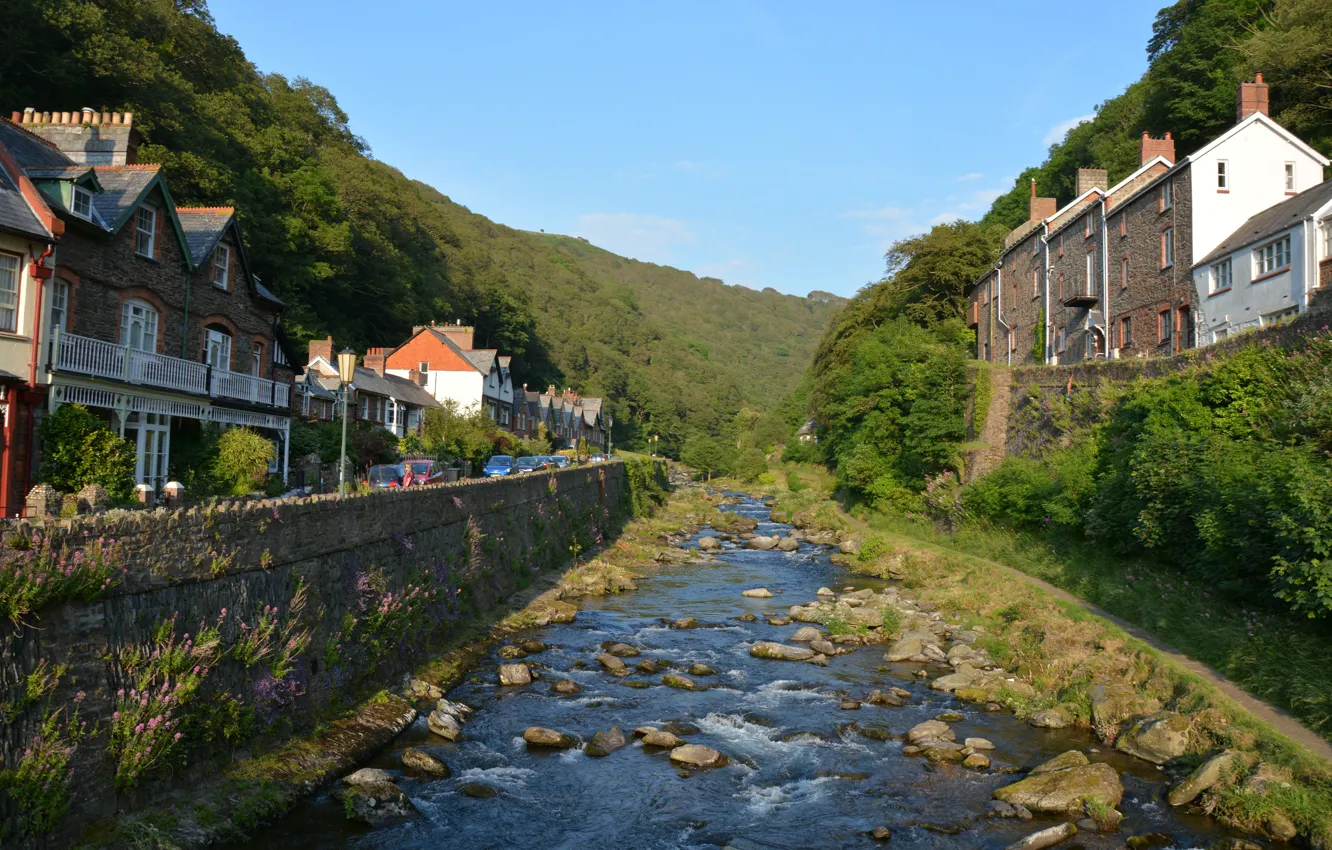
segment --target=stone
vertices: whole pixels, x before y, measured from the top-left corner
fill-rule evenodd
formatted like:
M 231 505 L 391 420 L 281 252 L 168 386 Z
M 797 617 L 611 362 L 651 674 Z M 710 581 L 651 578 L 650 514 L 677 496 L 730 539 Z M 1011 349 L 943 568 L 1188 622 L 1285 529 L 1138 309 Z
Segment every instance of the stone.
M 706 664 L 700 662 L 691 664 L 688 671 L 691 675 L 698 676 L 709 676 L 716 675 L 717 671 Z
M 459 790 L 466 795 L 473 798 L 483 799 L 496 797 L 500 792 L 493 787 L 482 783 L 467 783 L 460 786 Z
M 971 769 L 978 770 L 988 769 L 991 765 L 991 760 L 986 756 L 982 754 L 973 752 L 965 757 L 962 763 L 964 767 Z
M 607 731 L 595 733 L 584 748 L 585 754 L 591 757 L 605 757 L 615 750 L 624 747 L 627 742 L 624 731 L 617 726 Z
M 1166 798 L 1171 806 L 1180 806 L 1191 802 L 1204 792 L 1214 786 L 1226 776 L 1244 764 L 1244 755 L 1236 751 L 1227 750 L 1212 757 L 1198 767 L 1186 778 L 1167 793 Z
M 902 750 L 903 755 L 908 756 L 912 756 L 920 754 L 922 751 L 921 747 L 914 745 L 905 745 Z
M 750 649 L 750 655 L 754 657 L 793 661 L 806 661 L 814 657 L 816 653 L 809 648 L 789 646 L 774 642 L 762 641 L 754 644 Z
M 873 705 L 882 706 L 899 707 L 905 705 L 905 700 L 894 694 L 888 693 L 884 693 L 876 689 L 869 692 L 866 696 L 864 701 Z
M 698 622 L 696 618 L 690 617 L 676 619 L 670 625 L 671 628 L 676 629 L 692 629 L 698 627 Z
M 799 546 L 799 540 L 791 536 L 787 536 L 780 539 L 777 546 L 778 550 L 784 552 L 792 552 L 797 550 Z
M 820 597 L 831 597 L 835 596 L 835 592 L 826 587 L 821 587 L 816 591 L 816 595 Z
M 526 657 L 527 653 L 518 646 L 507 645 L 500 648 L 498 652 L 499 657 L 506 660 L 514 660 Z
M 1173 844 L 1174 840 L 1173 836 L 1164 833 L 1154 832 L 1131 836 L 1126 841 L 1126 846 L 1131 850 L 1152 850 L 1152 848 L 1163 847 Z
M 1007 846 L 1006 850 L 1041 850 L 1058 844 L 1077 834 L 1078 829 L 1073 823 L 1064 823 L 1031 834 L 1022 839 Z
M 680 738 L 671 732 L 663 730 L 652 729 L 641 737 L 645 745 L 650 746 L 667 749 L 678 747 L 686 743 Z
M 846 612 L 845 618 L 848 624 L 853 627 L 881 628 L 884 623 L 883 614 L 877 609 L 866 607 L 853 608 Z
M 742 591 L 742 596 L 749 598 L 771 598 L 775 595 L 766 588 L 755 588 Z
M 691 723 L 681 721 L 673 720 L 665 723 L 661 728 L 666 731 L 679 736 L 698 734 L 701 731 L 699 727 Z
M 809 648 L 813 651 L 827 656 L 836 655 L 838 651 L 834 644 L 826 640 L 820 639 L 809 642 Z
M 1064 813 L 1081 810 L 1087 801 L 1094 800 L 1112 807 L 1117 806 L 1123 797 L 1123 787 L 1117 772 L 1108 764 L 1098 763 L 1073 767 L 1032 775 L 1016 783 L 996 789 L 994 793 L 995 798 L 1011 804 L 1021 805 L 1034 812 Z
M 688 744 L 672 748 L 669 758 L 672 762 L 686 765 L 692 767 L 720 767 L 728 764 L 728 759 L 717 750 L 701 745 Z
M 747 549 L 767 551 L 775 548 L 779 542 L 779 538 L 775 537 L 755 536 L 746 541 L 745 545 Z
M 839 542 L 838 546 L 839 550 L 842 554 L 853 555 L 859 554 L 861 547 L 860 541 L 855 538 L 846 538 Z
M 782 616 L 775 616 L 768 619 L 767 621 L 769 625 L 779 627 L 790 625 L 792 621 L 790 617 Z
M 789 639 L 791 642 L 803 642 L 807 643 L 815 640 L 819 640 L 824 637 L 823 633 L 818 629 L 811 626 L 804 626 L 797 630 Z
M 381 783 L 392 783 L 394 780 L 393 776 L 383 769 L 365 767 L 343 777 L 342 781 L 347 786 L 370 785 Z
M 839 706 L 839 710 L 859 710 L 862 705 L 861 701 L 851 698 L 845 698 L 840 701 Z
M 637 664 L 635 669 L 640 673 L 649 674 L 654 674 L 658 672 L 659 666 L 657 662 L 651 659 L 645 659 Z
M 424 680 L 413 678 L 408 682 L 408 696 L 414 699 L 424 700 L 429 699 L 436 700 L 440 699 L 443 695 L 442 691 L 435 685 Z
M 1135 713 L 1139 700 L 1134 688 L 1126 682 L 1099 682 L 1092 685 L 1090 692 L 1091 714 L 1093 727 L 1099 731 L 1116 729 L 1121 721 Z
M 919 745 L 922 754 L 931 761 L 938 762 L 962 762 L 966 757 L 961 746 L 953 741 L 925 741 Z
M 1242 787 L 1245 792 L 1257 794 L 1266 794 L 1272 786 L 1288 787 L 1290 783 L 1290 775 L 1284 768 L 1268 763 L 1259 763 L 1253 774 L 1246 778 Z
M 1281 810 L 1276 810 L 1269 814 L 1264 825 L 1264 829 L 1270 837 L 1279 842 L 1289 842 L 1298 835 L 1298 829 L 1291 819 Z
M 932 681 L 930 685 L 931 689 L 947 692 L 953 692 L 960 688 L 971 686 L 978 678 L 978 672 L 969 667 L 951 674 L 940 677 Z
M 553 684 L 551 690 L 555 693 L 563 695 L 571 695 L 580 693 L 584 689 L 572 679 L 560 679 Z
M 1136 722 L 1116 739 L 1116 749 L 1158 765 L 1184 754 L 1187 748 L 1190 725 L 1188 718 L 1173 712 L 1164 711 L 1151 715 Z
M 875 826 L 868 834 L 871 839 L 881 842 L 887 842 L 891 840 L 892 834 L 891 829 L 885 826 Z
M 395 785 L 390 782 L 359 783 L 343 793 L 344 807 L 350 818 L 367 824 L 373 827 L 412 816 L 416 812 L 407 796 Z
M 1088 765 L 1090 762 L 1085 754 L 1076 750 L 1070 750 L 1042 763 L 1030 771 L 1028 775 L 1036 775 L 1069 768 Z
M 602 667 L 609 671 L 616 672 L 626 669 L 626 663 L 619 658 L 609 653 L 602 653 L 596 658 Z
M 907 732 L 906 737 L 907 742 L 913 745 L 918 745 L 930 741 L 955 741 L 955 735 L 947 724 L 937 720 L 928 720 L 915 725 Z
M 962 722 L 965 719 L 963 715 L 956 712 L 949 711 L 938 714 L 933 719 L 946 723 Z
M 668 674 L 662 677 L 662 684 L 677 689 L 695 691 L 704 689 L 702 686 L 685 676 L 677 674 Z
M 536 654 L 545 651 L 548 647 L 544 642 L 538 639 L 527 639 L 522 641 L 519 645 L 523 650 L 529 654 Z
M 906 661 L 921 654 L 923 643 L 918 637 L 909 637 L 905 636 L 892 644 L 885 653 L 883 659 L 891 663 L 898 663 Z
M 1028 719 L 1028 723 L 1034 727 L 1056 729 L 1065 728 L 1071 725 L 1071 720 L 1064 712 L 1057 709 L 1050 709 L 1038 712 Z
M 577 742 L 573 736 L 544 727 L 533 726 L 526 729 L 522 736 L 529 746 L 559 749 L 568 749 L 576 746 Z
M 530 668 L 525 664 L 519 663 L 500 665 L 498 677 L 500 686 L 519 686 L 531 683 L 532 679 Z
M 995 745 L 987 739 L 978 737 L 968 737 L 964 739 L 964 745 L 975 750 L 991 750 L 995 749 Z
M 455 742 L 461 739 L 463 733 L 461 725 L 455 717 L 436 708 L 427 716 L 427 725 L 430 732 L 450 742 Z
M 1232 837 L 1228 837 L 1215 840 L 1207 844 L 1207 850 L 1263 850 L 1262 846 L 1255 842 L 1244 839 Z
M 640 651 L 636 647 L 623 643 L 615 643 L 606 648 L 606 653 L 617 658 L 636 657 L 640 655 Z
M 445 763 L 439 759 L 412 746 L 403 750 L 400 757 L 404 771 L 433 777 L 446 778 L 450 776 L 451 772 Z
M 732 619 L 741 622 L 753 622 L 757 620 L 757 616 L 751 612 L 747 612 Z
M 698 547 L 701 551 L 708 552 L 717 552 L 722 550 L 722 543 L 715 537 L 707 536 L 699 539 L 698 543 Z

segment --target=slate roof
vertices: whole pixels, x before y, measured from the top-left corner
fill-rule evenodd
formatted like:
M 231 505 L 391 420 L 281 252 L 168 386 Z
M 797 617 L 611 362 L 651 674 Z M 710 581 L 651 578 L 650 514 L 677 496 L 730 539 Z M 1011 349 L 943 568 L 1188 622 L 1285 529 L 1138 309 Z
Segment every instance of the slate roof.
M 489 370 L 488 366 L 484 369 L 479 366 L 469 357 L 469 352 L 463 349 L 443 332 L 432 327 L 426 329 L 431 333 L 433 337 L 455 353 L 465 361 L 484 374 L 488 374 Z
M 190 250 L 194 266 L 199 268 L 213 251 L 226 228 L 234 216 L 235 210 L 231 207 L 177 207 L 177 213 Z
M 1193 267 L 1197 268 L 1209 264 L 1237 250 L 1279 233 L 1297 224 L 1315 213 L 1332 199 L 1332 179 L 1322 183 L 1254 215 L 1227 237 L 1211 252 Z
M 0 117 L 0 143 L 5 145 L 25 172 L 32 169 L 53 168 L 64 168 L 76 165 L 72 159 L 45 140 L 25 130 L 6 119 Z
M 472 349 L 474 350 L 463 351 L 464 356 L 484 374 L 489 375 L 498 350 L 493 349 Z
M 259 297 L 278 305 L 282 305 L 285 303 L 280 299 L 274 293 L 261 283 L 257 277 L 252 277 L 256 292 Z
M 381 375 L 370 369 L 357 367 L 353 383 L 357 390 L 385 397 L 390 397 L 420 407 L 440 407 L 440 403 L 422 387 L 412 381 L 393 375 Z
M 103 188 L 102 192 L 93 194 L 93 205 L 100 217 L 114 229 L 136 204 L 150 183 L 159 175 L 160 167 L 156 165 L 134 165 L 130 166 L 96 166 L 96 173 Z
M 0 164 L 0 229 L 43 241 L 49 242 L 52 236 L 36 215 L 21 191 L 17 181 L 17 175 L 10 175 Z

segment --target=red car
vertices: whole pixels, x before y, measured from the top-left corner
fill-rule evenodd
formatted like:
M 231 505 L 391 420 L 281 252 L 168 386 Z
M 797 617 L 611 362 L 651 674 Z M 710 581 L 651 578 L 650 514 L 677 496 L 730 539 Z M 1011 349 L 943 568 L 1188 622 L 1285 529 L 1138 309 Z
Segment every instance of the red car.
M 404 469 L 402 486 L 411 486 L 440 483 L 445 480 L 444 466 L 437 461 L 426 459 L 409 459 L 403 461 L 401 465 Z

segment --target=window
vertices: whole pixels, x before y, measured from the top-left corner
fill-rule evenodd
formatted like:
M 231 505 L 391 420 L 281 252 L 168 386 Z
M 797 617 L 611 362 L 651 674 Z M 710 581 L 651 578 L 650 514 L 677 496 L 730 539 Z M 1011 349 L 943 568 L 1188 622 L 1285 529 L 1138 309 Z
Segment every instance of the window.
M 360 400 L 360 406 L 359 419 L 366 420 L 369 418 L 369 396 L 362 396 Z
M 1127 256 L 1121 258 L 1120 271 L 1120 276 L 1121 290 L 1126 290 L 1128 286 L 1129 272 L 1129 261 Z
M 62 333 L 68 331 L 67 322 L 69 287 L 65 281 L 53 280 L 51 288 L 50 317 L 50 327 L 53 331 L 58 329 Z
M 398 420 L 399 404 L 395 401 L 391 399 L 387 401 L 385 424 L 391 427 L 396 425 Z
M 1173 265 L 1174 261 L 1174 251 L 1173 228 L 1166 228 L 1162 233 L 1162 245 L 1161 250 L 1162 254 L 1162 258 L 1161 262 L 1162 268 L 1167 268 Z
M 1010 351 L 1016 351 L 1017 347 L 1017 335 L 1013 330 L 1009 330 L 1008 333 L 1009 347 Z
M 1087 238 L 1091 237 L 1093 232 L 1093 217 L 1089 214 L 1084 221 L 1084 237 Z
M 1132 340 L 1132 321 L 1131 317 L 1124 317 L 1121 321 L 1120 344 L 1122 348 L 1131 348 L 1133 343 Z
M 1172 323 L 1171 320 L 1171 311 L 1168 309 L 1158 313 L 1158 339 L 1159 343 L 1164 344 L 1169 342 L 1171 338 Z
M 22 261 L 21 256 L 9 254 L 0 254 L 0 330 L 11 332 L 17 331 L 18 298 L 21 275 Z
M 1065 331 L 1061 327 L 1056 334 L 1056 353 L 1062 353 L 1065 351 Z
M 1296 189 L 1295 178 L 1295 162 L 1285 162 L 1284 169 L 1285 191 L 1288 193 L 1295 193 Z
M 1063 256 L 1064 252 L 1064 241 L 1062 232 L 1059 239 L 1058 250 L 1058 256 Z
M 1119 230 L 1121 238 L 1127 237 L 1127 216 L 1122 214 L 1119 218 Z
M 419 361 L 418 366 L 418 370 L 424 375 L 428 373 L 430 368 L 429 361 Z
M 1091 295 L 1095 293 L 1097 288 L 1095 285 L 1095 251 L 1088 251 L 1086 254 L 1086 273 L 1084 294 Z
M 1039 269 L 1032 269 L 1032 294 L 1034 298 L 1039 296 Z
M 92 198 L 91 192 L 84 188 L 79 186 L 74 186 L 72 192 L 72 200 L 71 211 L 75 215 L 86 220 L 91 220 L 92 212 L 91 202 Z
M 264 348 L 263 343 L 255 342 L 252 347 L 252 370 L 251 374 L 256 377 L 262 377 L 262 371 Z
M 1290 237 L 1285 237 L 1261 247 L 1255 252 L 1257 261 L 1257 272 L 1259 276 L 1273 274 L 1290 266 Z
M 156 353 L 157 343 L 158 312 L 145 302 L 136 299 L 126 300 L 123 305 L 120 344 L 132 349 Z
M 1058 278 L 1058 298 L 1062 301 L 1064 294 L 1064 273 L 1060 271 Z
M 231 360 L 232 338 L 230 334 L 224 330 L 217 328 L 205 328 L 204 362 L 215 370 L 230 371 Z
M 1232 261 L 1228 258 L 1212 266 L 1211 292 L 1215 293 L 1229 289 L 1232 284 Z
M 1228 174 L 1228 161 L 1220 159 L 1217 163 L 1217 187 L 1218 191 L 1229 191 Z
M 136 212 L 136 253 L 145 257 L 155 257 L 155 243 L 156 213 L 154 209 L 142 205 Z
M 1262 327 L 1278 326 L 1286 323 L 1297 316 L 1299 311 L 1299 307 L 1294 306 L 1260 316 Z
M 228 288 L 228 277 L 230 261 L 230 251 L 229 246 L 219 244 L 214 251 L 212 279 L 215 287 L 225 290 Z
M 1332 258 L 1332 218 L 1324 220 L 1321 224 L 1322 244 L 1322 249 L 1321 256 L 1324 258 Z
M 1173 184 L 1168 180 L 1161 184 L 1158 191 L 1159 206 L 1161 213 L 1172 208 L 1173 204 Z

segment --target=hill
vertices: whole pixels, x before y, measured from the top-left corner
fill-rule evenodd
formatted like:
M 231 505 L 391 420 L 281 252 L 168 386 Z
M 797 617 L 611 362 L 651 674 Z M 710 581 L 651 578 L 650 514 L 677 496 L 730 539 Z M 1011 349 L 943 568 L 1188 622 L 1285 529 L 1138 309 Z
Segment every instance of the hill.
M 822 292 L 809 299 L 755 291 L 614 255 L 576 239 L 514 230 L 490 221 L 372 157 L 329 91 L 308 81 L 259 72 L 233 38 L 217 31 L 204 0 L 13 0 L 5 18 L 13 48 L 0 54 L 0 108 L 131 110 L 142 134 L 139 161 L 163 164 L 175 199 L 182 204 L 235 205 L 241 213 L 247 251 L 256 272 L 288 304 L 283 320 L 298 341 L 328 335 L 355 347 L 396 344 L 418 323 L 461 320 L 476 326 L 478 343 L 511 352 L 518 381 L 541 387 L 553 383 L 608 396 L 618 444 L 641 449 L 648 434 L 660 434 L 667 449 L 694 433 L 718 433 L 747 405 L 769 408 L 794 386 L 838 300 Z

